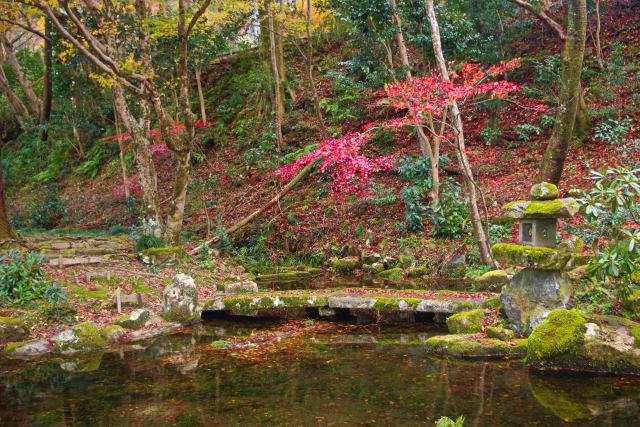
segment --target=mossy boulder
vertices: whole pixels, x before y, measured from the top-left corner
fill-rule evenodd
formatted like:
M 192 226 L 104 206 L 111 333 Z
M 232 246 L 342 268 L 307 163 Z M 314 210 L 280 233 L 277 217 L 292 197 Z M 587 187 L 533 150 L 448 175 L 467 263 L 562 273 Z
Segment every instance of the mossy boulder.
M 473 283 L 476 291 L 489 291 L 500 292 L 503 286 L 508 284 L 510 280 L 510 276 L 506 271 L 502 270 L 494 270 L 486 273 L 481 276 L 474 279 Z
M 8 342 L 12 342 L 21 341 L 29 336 L 29 329 L 23 321 L 19 319 L 8 317 L 0 317 L 0 344 L 4 344 Z
M 7 356 L 24 357 L 28 358 L 40 355 L 51 351 L 52 347 L 50 343 L 46 340 L 30 340 L 30 341 L 11 343 L 4 349 L 3 354 Z
M 479 334 L 456 334 L 452 335 L 437 336 L 427 339 L 424 345 L 426 350 L 440 354 L 464 358 L 496 358 L 525 357 L 527 346 L 527 339 L 518 339 L 507 342 L 497 339 L 487 338 Z
M 520 200 L 509 203 L 502 208 L 504 216 L 516 219 L 535 218 L 571 218 L 578 213 L 580 206 L 574 198 L 564 198 L 563 199 L 547 200 L 538 200 L 528 201 Z
M 527 357 L 527 363 L 534 368 L 543 369 L 557 369 L 618 375 L 640 375 L 640 325 L 628 319 L 615 316 L 588 316 L 569 310 L 554 310 L 533 332 L 529 338 Z
M 514 338 L 515 334 L 513 330 L 498 327 L 490 326 L 485 327 L 485 332 L 488 337 L 498 339 L 502 341 L 509 341 Z
M 145 326 L 146 322 L 150 319 L 152 313 L 148 310 L 143 308 L 139 308 L 129 313 L 123 315 L 116 318 L 113 323 L 122 327 L 126 329 L 135 330 L 140 329 Z
M 514 276 L 507 285 L 503 286 L 500 297 L 503 309 L 515 331 L 527 335 L 553 310 L 566 308 L 571 295 L 571 286 L 568 274 L 555 270 L 524 269 Z
M 62 332 L 54 339 L 55 343 L 53 352 L 65 354 L 79 352 L 93 351 L 102 349 L 106 346 L 106 342 L 104 338 L 103 333 L 93 322 L 85 322 L 76 325 Z
M 142 251 L 137 254 L 137 258 L 144 264 L 152 265 L 162 267 L 166 267 L 176 265 L 179 261 L 181 259 L 187 256 L 186 252 L 184 249 L 177 247 L 167 247 L 163 248 L 150 248 Z
M 169 321 L 185 324 L 193 323 L 199 321 L 199 314 L 197 311 L 198 293 L 197 288 L 192 277 L 182 274 L 178 274 L 174 276 L 172 283 L 166 286 L 163 292 L 163 296 L 162 305 L 164 317 Z
M 363 271 L 364 271 L 371 274 L 377 274 L 383 271 L 384 271 L 384 265 L 380 262 L 376 262 L 372 264 L 363 264 L 362 267 Z
M 545 270 L 564 270 L 573 255 L 567 252 L 548 248 L 528 246 L 512 244 L 497 244 L 492 247 L 492 254 L 494 258 L 498 263 L 510 266 L 515 266 Z
M 402 281 L 403 279 L 403 271 L 401 268 L 395 267 L 397 268 L 393 268 L 386 270 L 385 270 L 379 273 L 380 276 L 391 281 Z
M 370 265 L 376 263 L 381 263 L 382 261 L 382 256 L 378 253 L 363 250 L 362 252 L 361 250 L 361 263 Z
M 407 276 L 413 278 L 421 277 L 427 274 L 427 268 L 424 266 L 417 266 L 415 267 L 410 267 L 407 271 Z
M 453 334 L 471 334 L 480 332 L 482 328 L 484 317 L 484 311 L 480 309 L 476 309 L 453 314 L 452 316 L 448 317 L 446 322 L 449 332 Z
M 553 184 L 545 182 L 541 182 L 532 186 L 530 193 L 533 200 L 553 200 L 559 198 L 559 192 L 557 186 Z
M 398 267 L 405 269 L 406 269 L 412 266 L 412 265 L 415 261 L 415 259 L 412 255 L 404 254 L 405 255 L 401 255 L 398 259 Z
M 336 271 L 345 273 L 354 271 L 360 267 L 360 261 L 358 257 L 354 256 L 346 257 L 339 259 L 334 259 L 331 263 L 332 266 Z

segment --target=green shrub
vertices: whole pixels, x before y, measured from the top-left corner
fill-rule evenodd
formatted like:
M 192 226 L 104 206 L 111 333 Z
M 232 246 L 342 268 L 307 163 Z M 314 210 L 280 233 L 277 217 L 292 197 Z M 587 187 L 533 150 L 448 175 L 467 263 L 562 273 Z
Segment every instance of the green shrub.
M 116 225 L 112 227 L 111 227 L 109 231 L 109 235 L 112 236 L 125 235 L 129 233 L 129 228 L 125 226 L 121 225 Z
M 135 252 L 140 252 L 147 249 L 154 248 L 160 248 L 165 247 L 166 243 L 164 238 L 151 235 L 141 235 L 136 242 L 134 248 Z
M 24 253 L 19 251 L 10 250 L 8 251 L 3 251 L 0 257 L 0 300 L 7 301 L 12 303 L 21 304 L 41 297 L 49 283 L 43 279 L 44 274 L 41 268 L 44 257 L 35 252 Z
M 455 421 L 448 417 L 444 416 L 441 417 L 436 423 L 436 427 L 461 427 L 465 424 L 464 423 L 465 420 L 463 415 L 462 415 L 457 419 Z
M 441 185 L 440 197 L 438 205 L 434 207 L 428 206 L 426 213 L 431 215 L 434 225 L 434 236 L 457 239 L 469 231 L 469 214 L 467 206 L 465 193 L 461 186 L 453 179 L 450 178 Z
M 54 183 L 49 183 L 46 187 L 46 192 L 42 195 L 34 194 L 32 200 L 25 204 L 25 212 L 28 224 L 36 228 L 51 229 L 55 227 L 62 218 L 66 211 L 64 203 L 58 196 L 58 186 Z

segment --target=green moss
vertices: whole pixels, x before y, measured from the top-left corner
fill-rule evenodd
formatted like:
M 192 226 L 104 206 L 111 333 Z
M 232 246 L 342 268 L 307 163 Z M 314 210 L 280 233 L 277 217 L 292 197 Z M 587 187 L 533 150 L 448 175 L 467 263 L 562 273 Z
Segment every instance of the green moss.
M 497 244 L 492 247 L 492 255 L 499 263 L 514 266 L 530 267 L 548 269 L 562 269 L 566 264 L 565 257 L 559 257 L 558 251 L 548 248 L 527 246 L 511 244 Z
M 516 200 L 518 201 L 514 201 L 510 202 L 503 206 L 502 210 L 507 210 L 514 206 L 515 205 L 529 202 L 525 200 Z
M 344 272 L 351 272 L 359 267 L 359 259 L 356 257 L 349 257 L 345 258 L 339 259 L 332 261 L 332 265 L 337 271 Z
M 425 342 L 425 350 L 440 354 L 466 358 L 491 358 L 522 357 L 526 353 L 527 345 L 527 339 L 518 339 L 510 341 L 509 343 L 496 339 L 487 338 L 473 334 L 457 334 L 432 337 Z
M 470 334 L 477 333 L 481 331 L 484 318 L 484 311 L 480 309 L 473 310 L 457 313 L 449 317 L 446 322 L 449 332 L 453 334 Z
M 557 186 L 553 184 L 545 182 L 543 182 L 534 185 L 531 189 L 530 194 L 534 199 L 539 200 L 547 200 L 558 199 L 559 193 Z
M 415 311 L 416 306 L 423 300 L 416 298 L 394 298 L 380 297 L 375 301 L 373 308 L 379 311 Z
M 3 323 L 9 325 L 23 325 L 24 323 L 23 321 L 17 318 L 7 317 L 0 317 L 0 323 Z
M 528 206 L 523 213 L 525 215 L 551 215 L 557 213 L 563 206 L 562 200 L 547 200 L 545 201 L 531 201 Z
M 393 268 L 391 269 L 385 270 L 379 273 L 379 275 L 393 281 L 399 281 L 403 280 L 403 270 L 400 268 Z
M 11 353 L 18 348 L 22 347 L 23 345 L 28 343 L 32 341 L 20 341 L 22 342 L 17 342 L 7 345 L 3 351 L 4 354 L 9 354 Z M 31 340 L 34 341 L 36 340 Z
M 551 312 L 545 320 L 533 332 L 529 338 L 528 353 L 527 360 L 532 363 L 543 362 L 548 359 L 555 358 L 570 359 L 576 355 L 579 351 L 581 343 L 584 338 L 584 330 L 583 326 L 586 322 L 586 318 L 581 314 L 574 311 L 558 309 Z
M 110 291 L 103 287 L 97 286 L 96 289 L 91 290 L 72 284 L 65 284 L 64 286 L 66 287 L 82 301 L 86 301 L 86 299 L 91 298 L 101 300 L 108 300 L 109 296 L 108 295 Z
M 492 296 L 494 297 L 486 298 L 482 304 L 482 307 L 492 309 L 501 307 L 501 300 L 499 296 Z
M 72 326 L 72 328 L 75 332 L 76 339 L 72 341 L 58 341 L 54 346 L 54 351 L 63 353 L 73 351 L 87 351 L 104 348 L 106 344 L 103 333 L 93 322 L 85 322 Z

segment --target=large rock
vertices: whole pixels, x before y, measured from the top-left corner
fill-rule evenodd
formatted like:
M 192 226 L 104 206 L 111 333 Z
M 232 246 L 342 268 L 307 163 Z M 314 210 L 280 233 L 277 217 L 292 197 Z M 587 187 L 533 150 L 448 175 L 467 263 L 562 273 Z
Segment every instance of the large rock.
M 530 366 L 540 369 L 556 369 L 622 375 L 640 375 L 640 325 L 628 319 L 615 316 L 588 316 L 569 310 L 554 310 L 548 316 L 545 321 L 538 325 L 529 338 L 527 354 L 527 361 Z
M 568 275 L 560 271 L 548 270 L 524 269 L 514 276 L 508 285 L 503 286 L 500 297 L 503 308 L 515 331 L 528 335 L 553 309 L 565 308 L 571 294 L 571 287 Z
M 457 313 L 447 318 L 446 322 L 449 332 L 453 334 L 471 334 L 480 332 L 482 328 L 484 317 L 484 311 L 480 309 L 479 309 Z
M 148 310 L 143 308 L 139 308 L 127 314 L 125 314 L 116 318 L 113 323 L 127 329 L 136 330 L 144 327 L 146 323 L 150 318 L 152 313 Z
M 62 332 L 54 339 L 55 343 L 53 352 L 65 354 L 79 352 L 92 351 L 102 349 L 106 346 L 106 342 L 104 338 L 103 333 L 93 322 L 85 322 L 76 325 Z
M 163 293 L 162 307 L 165 319 L 174 322 L 185 324 L 196 322 L 200 319 L 196 310 L 197 304 L 198 294 L 196 286 L 192 277 L 182 274 L 176 274 L 172 283 L 166 286 Z
M 9 317 L 0 317 L 0 344 L 11 342 L 21 341 L 25 339 L 29 334 L 29 330 L 25 324 L 21 320 Z
M 510 280 L 510 276 L 506 271 L 502 270 L 494 270 L 486 273 L 481 276 L 476 278 L 473 283 L 476 291 L 486 291 L 501 292 L 502 287 L 508 284 Z

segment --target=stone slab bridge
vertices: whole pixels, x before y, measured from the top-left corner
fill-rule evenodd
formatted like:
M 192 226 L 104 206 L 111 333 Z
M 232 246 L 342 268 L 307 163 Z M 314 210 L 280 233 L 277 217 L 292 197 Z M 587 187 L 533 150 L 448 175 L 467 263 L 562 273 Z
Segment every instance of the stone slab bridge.
M 203 319 L 221 317 L 225 315 L 278 318 L 341 318 L 356 317 L 360 322 L 381 321 L 405 321 L 428 320 L 471 309 L 497 307 L 499 303 L 499 294 L 487 293 L 463 293 L 447 291 L 393 290 L 350 288 L 306 291 L 295 290 L 291 291 L 262 292 L 233 295 L 220 294 L 198 302 L 198 309 Z

